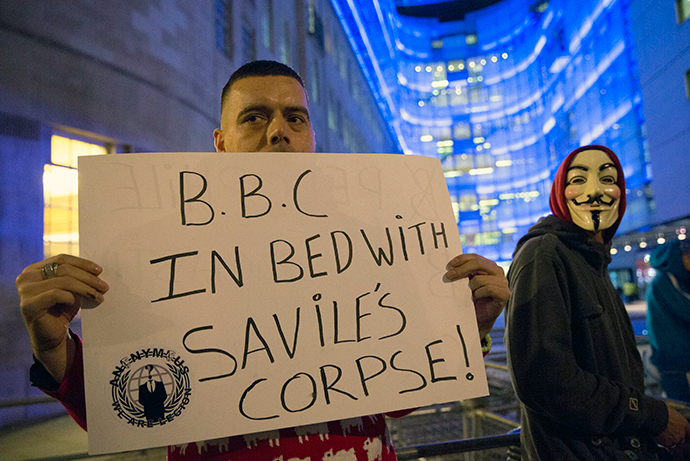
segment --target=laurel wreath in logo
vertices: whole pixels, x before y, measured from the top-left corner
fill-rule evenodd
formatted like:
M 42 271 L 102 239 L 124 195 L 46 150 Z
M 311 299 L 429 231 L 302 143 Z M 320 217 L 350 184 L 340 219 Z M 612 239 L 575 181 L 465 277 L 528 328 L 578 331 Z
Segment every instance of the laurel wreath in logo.
M 134 404 L 129 397 L 127 390 L 131 370 L 128 370 L 119 377 L 117 384 L 112 386 L 112 395 L 114 403 L 119 403 L 122 410 L 127 414 L 133 418 L 136 419 L 144 418 L 144 414 L 143 409 L 141 409 Z
M 158 421 L 152 422 L 147 422 L 143 408 L 131 399 L 128 390 L 132 369 L 123 370 L 115 380 L 111 381 L 112 387 L 111 391 L 113 402 L 113 408 L 117 412 L 119 417 L 127 420 L 132 424 L 138 426 L 148 427 L 165 424 L 165 422 Z M 185 407 L 188 402 L 187 398 L 190 393 L 190 385 L 189 378 L 186 367 L 176 365 L 174 362 L 169 361 L 166 365 L 173 378 L 173 392 L 166 400 L 165 408 L 166 422 L 171 421 L 175 412 L 179 415 L 179 411 Z
M 184 390 L 189 389 L 189 376 L 179 367 L 173 366 L 173 364 L 168 363 L 167 365 L 174 379 L 174 392 L 171 398 L 165 408 L 166 413 L 171 412 L 178 408 L 182 403 L 186 394 Z

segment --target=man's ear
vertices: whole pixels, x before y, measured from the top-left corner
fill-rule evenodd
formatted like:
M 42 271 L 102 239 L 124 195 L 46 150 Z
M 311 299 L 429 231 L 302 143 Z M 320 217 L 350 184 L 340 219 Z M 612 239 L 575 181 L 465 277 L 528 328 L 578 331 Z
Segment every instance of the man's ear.
M 225 152 L 224 139 L 224 135 L 222 130 L 220 129 L 215 129 L 213 133 L 214 139 L 214 145 L 217 153 L 218 152 Z

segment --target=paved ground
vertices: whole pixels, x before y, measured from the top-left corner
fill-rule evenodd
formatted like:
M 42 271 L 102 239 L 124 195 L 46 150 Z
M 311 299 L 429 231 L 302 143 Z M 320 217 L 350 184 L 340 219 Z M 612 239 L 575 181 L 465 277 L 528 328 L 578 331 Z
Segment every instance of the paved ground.
M 69 418 L 62 417 L 43 423 L 37 424 L 27 428 L 16 430 L 0 435 L 0 459 L 15 460 L 31 459 L 37 457 L 62 456 L 79 452 L 86 452 L 86 434 Z
M 0 433 L 0 461 L 45 460 L 62 461 L 88 458 L 87 451 L 88 446 L 86 433 L 68 416 L 63 416 L 23 428 Z M 96 457 L 92 459 L 103 460 L 165 461 L 165 449 L 156 449 L 140 452 Z

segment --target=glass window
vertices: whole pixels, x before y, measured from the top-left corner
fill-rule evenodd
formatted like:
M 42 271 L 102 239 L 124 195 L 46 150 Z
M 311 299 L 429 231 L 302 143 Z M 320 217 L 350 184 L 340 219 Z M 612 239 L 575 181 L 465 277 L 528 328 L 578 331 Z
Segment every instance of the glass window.
M 250 25 L 248 22 L 243 25 L 242 30 L 242 37 L 241 35 L 243 56 L 244 62 L 250 62 L 256 60 L 256 33 L 251 24 Z
M 324 35 L 324 46 L 327 53 L 327 54 L 332 55 L 333 50 L 331 32 L 330 28 L 327 28 L 326 29 Z M 328 23 L 326 21 L 325 26 L 327 27 Z
M 678 24 L 681 24 L 690 18 L 690 0 L 676 0 L 676 8 L 677 20 Z
M 215 14 L 216 48 L 220 51 L 224 53 L 226 57 L 232 59 L 234 47 L 233 44 L 233 29 L 232 0 L 216 0 L 215 5 Z
M 44 166 L 43 184 L 44 194 L 44 256 L 48 257 L 62 253 L 78 255 L 78 196 L 77 157 L 84 155 L 102 155 L 107 153 L 106 146 L 55 135 L 51 139 L 51 163 Z
M 464 192 L 459 198 L 458 203 L 460 211 L 474 211 L 478 209 L 477 197 L 474 193 Z
M 265 13 L 262 17 L 262 38 L 264 47 L 272 51 L 273 51 L 273 42 L 274 44 L 273 35 L 273 0 L 266 0 L 266 8 Z
M 335 109 L 335 105 L 332 92 L 329 92 L 327 109 L 328 117 L 327 115 L 328 121 L 328 125 L 330 130 L 335 131 L 337 130 L 336 121 Z
M 312 71 L 310 82 L 310 89 L 309 94 L 310 92 L 311 101 L 315 104 L 319 102 L 320 98 L 319 85 L 320 85 L 319 81 L 320 79 L 318 61 L 315 59 L 312 63 L 311 71 Z
M 486 102 L 486 89 L 483 87 L 474 86 L 469 88 L 469 99 L 471 104 L 480 104 Z
M 341 51 L 339 54 L 339 59 L 338 63 L 341 77 L 343 81 L 348 82 L 348 78 L 349 74 L 348 69 L 348 65 L 347 56 L 345 52 Z
M 281 62 L 287 65 L 291 65 L 292 57 L 292 51 L 291 36 L 290 27 L 288 23 L 283 23 L 283 40 L 281 44 Z
M 343 111 L 342 106 L 339 100 L 336 100 L 335 102 L 336 114 L 335 112 L 336 120 L 336 130 L 335 130 L 342 138 L 343 132 Z
M 454 124 L 453 130 L 453 138 L 458 140 L 463 139 L 469 139 L 471 136 L 471 131 L 470 126 L 468 122 L 461 121 Z

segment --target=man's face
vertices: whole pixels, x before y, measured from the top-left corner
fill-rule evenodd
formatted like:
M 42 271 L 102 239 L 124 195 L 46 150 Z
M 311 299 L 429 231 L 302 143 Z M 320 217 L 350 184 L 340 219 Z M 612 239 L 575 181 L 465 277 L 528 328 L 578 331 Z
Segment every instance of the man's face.
M 232 86 L 222 108 L 221 128 L 214 131 L 216 152 L 304 152 L 311 153 L 315 151 L 315 141 L 313 128 L 310 121 L 306 93 L 298 81 L 288 76 L 246 77 L 235 82 Z
M 568 168 L 565 195 L 567 205 L 574 223 L 583 229 L 598 232 L 611 227 L 617 220 L 620 201 L 621 191 L 618 185 L 618 173 L 613 162 L 604 151 L 597 150 L 585 150 L 576 155 Z

